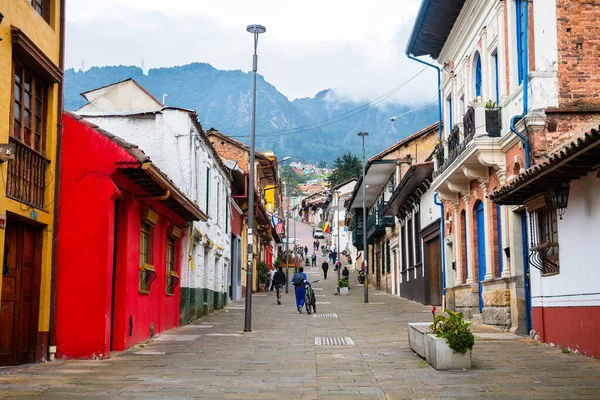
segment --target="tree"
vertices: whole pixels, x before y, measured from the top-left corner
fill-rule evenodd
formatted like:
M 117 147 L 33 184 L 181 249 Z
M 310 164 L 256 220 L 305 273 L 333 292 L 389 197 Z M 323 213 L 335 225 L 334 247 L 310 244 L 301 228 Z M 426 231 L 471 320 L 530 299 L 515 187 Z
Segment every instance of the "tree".
M 344 154 L 341 158 L 337 157 L 334 164 L 335 171 L 330 175 L 329 181 L 331 186 L 334 186 L 345 181 L 353 178 L 357 178 L 361 175 L 362 169 L 362 164 L 359 158 L 355 155 L 348 152 Z

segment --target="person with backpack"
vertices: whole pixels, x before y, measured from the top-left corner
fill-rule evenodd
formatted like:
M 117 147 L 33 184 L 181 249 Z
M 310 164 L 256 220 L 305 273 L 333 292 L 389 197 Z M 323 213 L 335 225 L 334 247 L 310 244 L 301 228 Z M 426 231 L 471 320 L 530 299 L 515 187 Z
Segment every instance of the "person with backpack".
M 294 286 L 295 290 L 296 302 L 298 313 L 301 313 L 302 307 L 304 306 L 306 290 L 305 289 L 305 282 L 308 281 L 306 274 L 304 272 L 303 267 L 299 267 L 298 271 L 293 277 L 291 282 Z
M 280 291 L 285 284 L 286 282 L 286 277 L 284 272 L 283 271 L 281 266 L 278 266 L 277 269 L 273 277 L 273 284 L 276 290 L 277 302 L 278 305 L 281 305 L 281 296 Z
M 312 265 L 310 266 L 315 267 L 316 267 L 316 265 L 317 257 L 316 252 L 313 251 L 311 258 L 312 260 Z

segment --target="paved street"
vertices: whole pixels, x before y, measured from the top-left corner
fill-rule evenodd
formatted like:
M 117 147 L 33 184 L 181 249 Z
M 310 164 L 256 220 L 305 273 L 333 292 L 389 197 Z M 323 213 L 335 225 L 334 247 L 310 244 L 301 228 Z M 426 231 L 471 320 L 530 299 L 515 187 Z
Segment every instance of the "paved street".
M 190 325 L 174 329 L 107 360 L 99 361 L 58 361 L 30 366 L 0 375 L 0 398 L 12 399 L 33 396 L 49 399 L 84 398 L 133 398 L 296 399 L 353 399 L 489 398 L 497 399 L 600 399 L 600 360 L 562 352 L 552 347 L 484 327 L 475 327 L 476 343 L 473 352 L 473 369 L 466 371 L 438 372 L 411 351 L 407 343 L 406 322 L 427 321 L 431 318 L 430 308 L 376 291 L 370 290 L 370 304 L 363 305 L 363 287 L 357 286 L 356 273 L 352 271 L 350 296 L 333 296 L 335 278 L 315 283 L 318 315 L 297 314 L 292 293 L 283 296 L 283 306 L 276 306 L 274 293 L 254 295 L 252 333 L 243 333 L 244 309 L 242 301 Z M 345 346 L 315 345 L 315 337 L 348 337 L 355 343 Z M 317 269 L 307 268 L 309 279 L 321 278 Z

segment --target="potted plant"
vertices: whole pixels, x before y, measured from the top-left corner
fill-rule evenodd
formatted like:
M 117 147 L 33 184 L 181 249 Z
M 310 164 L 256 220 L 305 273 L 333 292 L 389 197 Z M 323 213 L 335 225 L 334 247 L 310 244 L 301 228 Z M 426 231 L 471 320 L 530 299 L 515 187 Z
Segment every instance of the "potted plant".
M 485 110 L 486 130 L 490 137 L 500 137 L 501 133 L 501 109 L 497 106 L 495 102 L 489 99 L 485 106 Z
M 269 269 L 266 263 L 262 261 L 258 263 L 257 270 L 257 279 L 259 287 L 259 291 L 266 291 L 268 282 L 269 282 Z
M 447 317 L 439 314 L 435 316 L 433 324 L 429 326 L 431 333 L 427 334 L 426 342 L 426 359 L 434 368 L 439 370 L 458 369 L 467 369 L 471 368 L 471 358 L 472 348 L 474 344 L 474 338 L 469 328 L 471 323 L 464 321 L 462 312 L 456 312 L 446 309 Z
M 341 278 L 339 279 L 338 280 L 338 291 L 339 295 L 348 295 L 349 293 L 349 282 L 347 279 Z

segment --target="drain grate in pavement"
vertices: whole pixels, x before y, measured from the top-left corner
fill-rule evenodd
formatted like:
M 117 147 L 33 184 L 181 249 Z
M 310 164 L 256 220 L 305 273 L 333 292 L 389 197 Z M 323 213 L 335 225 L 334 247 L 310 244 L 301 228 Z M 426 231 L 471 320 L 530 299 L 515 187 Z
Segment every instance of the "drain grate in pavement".
M 314 314 L 313 317 L 314 318 L 338 318 L 337 313 L 322 313 L 318 314 Z
M 315 345 L 326 346 L 350 346 L 355 345 L 354 341 L 349 337 L 315 337 Z

